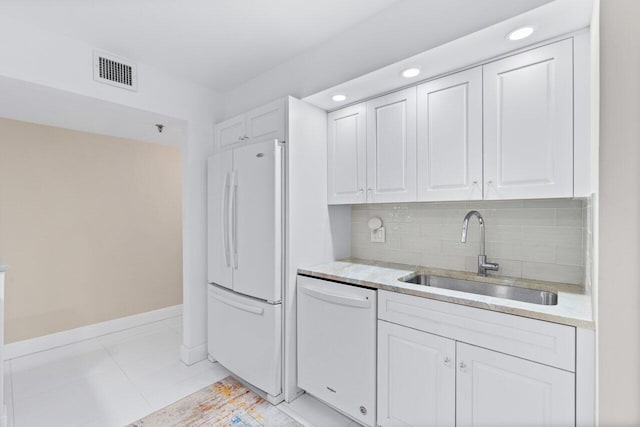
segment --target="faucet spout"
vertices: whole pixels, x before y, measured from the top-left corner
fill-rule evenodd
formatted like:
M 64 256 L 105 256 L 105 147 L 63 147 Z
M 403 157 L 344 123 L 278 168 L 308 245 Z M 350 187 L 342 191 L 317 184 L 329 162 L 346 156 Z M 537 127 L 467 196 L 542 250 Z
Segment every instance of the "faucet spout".
M 467 235 L 469 223 L 470 219 L 475 216 L 478 220 L 480 227 L 480 255 L 485 255 L 485 224 L 484 220 L 482 216 L 478 211 L 473 210 L 468 212 L 463 221 L 462 230 L 461 243 L 466 243 L 467 239 Z
M 469 223 L 470 219 L 475 216 L 478 220 L 480 227 L 480 253 L 478 257 L 478 275 L 485 276 L 487 275 L 487 270 L 497 271 L 500 266 L 496 263 L 490 263 L 486 261 L 485 244 L 485 223 L 483 217 L 478 211 L 473 210 L 468 212 L 463 221 L 461 239 L 461 243 L 466 243 Z

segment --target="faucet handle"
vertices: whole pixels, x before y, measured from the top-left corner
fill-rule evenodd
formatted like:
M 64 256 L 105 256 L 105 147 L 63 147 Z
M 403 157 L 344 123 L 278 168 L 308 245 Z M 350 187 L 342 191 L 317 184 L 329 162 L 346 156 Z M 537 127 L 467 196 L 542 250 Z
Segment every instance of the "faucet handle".
M 481 266 L 484 270 L 497 271 L 499 270 L 499 264 L 497 263 L 483 262 L 481 265 Z

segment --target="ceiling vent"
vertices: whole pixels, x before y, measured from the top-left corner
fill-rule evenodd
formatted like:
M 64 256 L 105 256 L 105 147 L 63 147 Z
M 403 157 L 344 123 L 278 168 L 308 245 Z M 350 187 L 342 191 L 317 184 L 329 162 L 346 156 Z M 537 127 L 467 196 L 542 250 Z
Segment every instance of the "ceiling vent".
M 102 51 L 94 50 L 93 54 L 94 76 L 94 80 L 103 83 L 130 90 L 137 91 L 137 66 L 132 62 L 128 60 Z

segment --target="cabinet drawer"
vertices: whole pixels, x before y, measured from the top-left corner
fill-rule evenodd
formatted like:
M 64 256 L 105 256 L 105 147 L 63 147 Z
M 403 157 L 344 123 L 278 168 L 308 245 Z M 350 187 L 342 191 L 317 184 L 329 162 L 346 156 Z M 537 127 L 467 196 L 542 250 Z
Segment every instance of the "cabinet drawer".
M 575 368 L 575 327 L 562 325 L 450 303 L 385 291 L 378 291 L 378 315 L 380 319 L 501 352 L 574 372 Z

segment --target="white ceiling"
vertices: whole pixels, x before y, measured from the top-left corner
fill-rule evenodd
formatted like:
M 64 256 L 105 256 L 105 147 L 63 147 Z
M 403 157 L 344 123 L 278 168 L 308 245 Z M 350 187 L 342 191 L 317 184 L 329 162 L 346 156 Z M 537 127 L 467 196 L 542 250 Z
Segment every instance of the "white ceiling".
M 95 46 L 134 60 L 146 63 L 222 92 L 227 92 L 278 65 L 340 36 L 352 34 L 354 39 L 344 41 L 353 56 L 362 47 L 370 48 L 371 40 L 393 35 L 398 40 L 398 31 L 410 38 L 423 38 L 422 32 L 427 31 L 431 40 L 425 49 L 479 29 L 538 6 L 550 0 L 55 0 L 0 0 L 0 13 L 59 34 L 85 41 Z M 364 26 L 372 37 L 352 32 L 354 28 L 374 18 L 384 25 Z M 433 34 L 433 22 L 452 25 L 438 25 L 437 34 Z M 424 21 L 415 17 L 424 16 Z
M 0 117 L 87 132 L 167 145 L 181 146 L 184 142 L 187 122 L 169 117 L 109 102 L 23 81 L 0 76 Z M 162 134 L 158 132 L 155 124 L 165 124 Z

